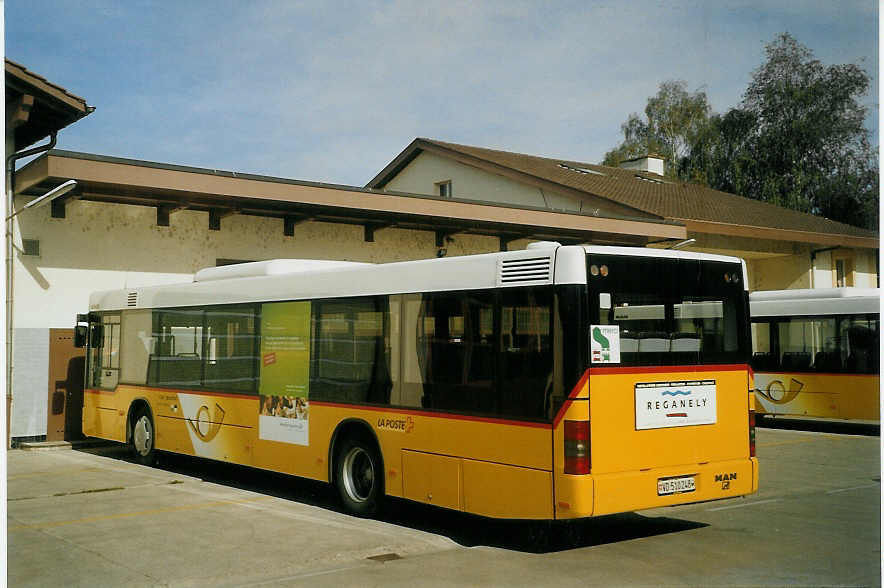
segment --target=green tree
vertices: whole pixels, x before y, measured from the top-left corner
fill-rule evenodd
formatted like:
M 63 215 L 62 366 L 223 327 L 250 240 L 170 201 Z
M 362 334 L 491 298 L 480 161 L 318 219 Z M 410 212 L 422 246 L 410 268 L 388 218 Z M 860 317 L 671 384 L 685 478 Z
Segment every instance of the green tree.
M 857 64 L 825 65 L 813 58 L 812 52 L 786 32 L 766 46 L 766 61 L 756 70 L 740 105 L 721 116 L 712 116 L 706 131 L 691 147 L 689 156 L 681 160 L 681 177 L 701 177 L 712 187 L 855 225 L 878 228 L 878 179 L 877 152 L 870 144 L 869 131 L 863 126 L 867 108 L 860 101 L 869 89 L 869 75 Z
M 686 157 L 705 131 L 711 110 L 705 92 L 699 90 L 690 94 L 686 88 L 686 81 L 671 80 L 661 83 L 657 94 L 648 99 L 643 118 L 633 112 L 621 126 L 624 138 L 620 145 L 605 154 L 604 165 L 617 166 L 622 160 L 653 153 L 663 156 L 666 166 L 667 175 L 677 175 L 679 168 L 679 162 Z

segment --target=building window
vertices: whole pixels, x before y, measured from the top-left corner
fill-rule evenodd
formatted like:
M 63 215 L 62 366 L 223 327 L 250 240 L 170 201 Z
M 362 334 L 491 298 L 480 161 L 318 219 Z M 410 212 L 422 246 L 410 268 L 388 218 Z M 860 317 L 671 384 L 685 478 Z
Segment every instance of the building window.
M 29 256 L 40 256 L 40 241 L 35 239 L 22 239 L 22 255 Z
M 437 188 L 439 196 L 445 198 L 452 198 L 452 182 L 449 180 L 445 181 L 436 183 Z

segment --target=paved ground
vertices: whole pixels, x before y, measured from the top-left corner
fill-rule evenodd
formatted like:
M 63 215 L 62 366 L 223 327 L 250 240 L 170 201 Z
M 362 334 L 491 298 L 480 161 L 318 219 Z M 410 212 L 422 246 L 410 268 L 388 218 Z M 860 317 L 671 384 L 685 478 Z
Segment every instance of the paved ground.
M 758 450 L 762 465 L 762 491 L 748 498 L 625 514 L 567 524 L 542 524 L 488 520 L 395 501 L 380 521 L 362 520 L 341 514 L 326 486 L 259 471 L 179 457 L 166 457 L 157 469 L 131 463 L 120 446 L 49 452 L 8 452 L 8 580 L 10 586 L 157 586 L 268 586 L 301 585 L 354 586 L 497 585 L 520 586 L 653 585 L 880 585 L 880 437 L 806 431 L 758 429 Z

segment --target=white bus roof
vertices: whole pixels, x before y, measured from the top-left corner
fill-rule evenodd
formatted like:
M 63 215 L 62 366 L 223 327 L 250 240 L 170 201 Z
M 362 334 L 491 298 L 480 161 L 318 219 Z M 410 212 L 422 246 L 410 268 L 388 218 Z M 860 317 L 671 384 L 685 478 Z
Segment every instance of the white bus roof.
M 588 254 L 596 253 L 598 254 L 640 256 L 645 257 L 667 258 L 701 260 L 706 261 L 717 261 L 729 263 L 742 263 L 742 259 L 737 257 L 687 251 L 677 250 L 635 247 L 601 246 L 587 245 L 583 247 Z
M 880 312 L 880 288 L 827 288 L 825 289 L 800 289 L 769 291 L 758 291 L 750 293 L 751 316 L 813 316 L 843 314 L 872 314 Z
M 739 258 L 643 248 L 580 246 L 565 246 L 552 242 L 532 243 L 526 250 L 379 264 L 333 261 L 285 259 L 201 269 L 190 283 L 97 292 L 90 296 L 89 311 L 229 304 L 279 300 L 315 299 L 396 294 L 402 293 L 465 290 L 532 285 L 565 284 L 586 284 L 586 253 L 709 260 L 741 263 Z

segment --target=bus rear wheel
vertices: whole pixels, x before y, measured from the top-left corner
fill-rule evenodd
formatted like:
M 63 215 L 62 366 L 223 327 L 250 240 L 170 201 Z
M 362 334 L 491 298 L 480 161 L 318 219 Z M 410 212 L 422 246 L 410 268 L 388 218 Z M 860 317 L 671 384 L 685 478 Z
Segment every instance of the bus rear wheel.
M 143 465 L 152 465 L 156 462 L 155 433 L 154 424 L 148 410 L 143 407 L 139 407 L 136 411 L 133 421 L 130 439 L 130 447 L 137 462 Z
M 364 517 L 375 515 L 378 511 L 383 493 L 383 471 L 379 454 L 373 443 L 367 442 L 360 438 L 347 438 L 342 441 L 335 460 L 334 481 L 344 507 L 351 514 Z

